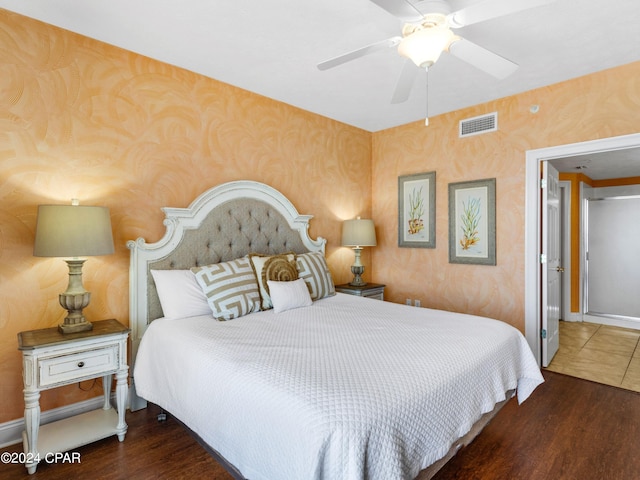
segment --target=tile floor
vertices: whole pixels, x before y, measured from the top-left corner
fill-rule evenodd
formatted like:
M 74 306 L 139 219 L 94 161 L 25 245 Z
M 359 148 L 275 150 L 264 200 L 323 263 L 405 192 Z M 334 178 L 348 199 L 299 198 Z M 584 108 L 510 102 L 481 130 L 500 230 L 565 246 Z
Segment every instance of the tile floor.
M 547 370 L 640 392 L 640 330 L 636 330 L 583 322 L 568 322 L 560 321 L 560 347 Z

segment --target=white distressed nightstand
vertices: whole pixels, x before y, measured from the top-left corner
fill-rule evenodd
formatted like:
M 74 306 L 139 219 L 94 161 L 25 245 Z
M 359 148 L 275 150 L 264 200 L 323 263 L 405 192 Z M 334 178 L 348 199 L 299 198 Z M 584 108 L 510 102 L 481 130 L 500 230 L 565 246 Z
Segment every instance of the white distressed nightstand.
M 336 292 L 344 293 L 359 296 L 372 298 L 380 300 L 384 300 L 384 292 L 385 284 L 380 284 L 368 283 L 363 286 L 353 286 L 349 284 L 336 285 L 335 288 Z
M 129 329 L 114 319 L 93 322 L 93 330 L 62 335 L 56 327 L 18 333 L 18 344 L 23 356 L 23 369 L 25 412 L 25 429 L 23 436 L 26 467 L 30 474 L 35 472 L 39 461 L 44 460 L 47 454 L 67 452 L 74 448 L 114 435 L 123 442 L 127 429 L 125 415 L 128 385 L 127 344 Z M 78 382 L 103 376 L 104 396 L 103 408 L 60 420 L 40 427 L 40 391 Z M 112 375 L 116 376 L 116 410 L 110 406 Z

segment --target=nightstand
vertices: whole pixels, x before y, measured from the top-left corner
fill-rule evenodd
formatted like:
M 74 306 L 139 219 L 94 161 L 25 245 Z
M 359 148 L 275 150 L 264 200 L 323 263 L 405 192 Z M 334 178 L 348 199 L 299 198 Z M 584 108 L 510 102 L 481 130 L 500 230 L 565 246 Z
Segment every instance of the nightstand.
M 384 291 L 385 285 L 381 284 L 368 283 L 363 286 L 353 286 L 349 284 L 336 285 L 335 288 L 336 292 L 365 297 L 372 298 L 380 300 L 384 300 Z
M 127 342 L 129 329 L 113 319 L 93 322 L 93 330 L 62 335 L 56 327 L 18 333 L 18 344 L 23 356 L 23 369 L 25 412 L 25 429 L 23 436 L 26 468 L 30 474 L 35 472 L 39 461 L 43 460 L 55 453 L 67 452 L 74 448 L 114 435 L 123 442 L 127 429 L 125 414 L 128 387 Z M 40 391 L 91 379 L 102 377 L 104 392 L 103 408 L 40 426 Z M 116 376 L 116 410 L 110 406 L 112 375 Z

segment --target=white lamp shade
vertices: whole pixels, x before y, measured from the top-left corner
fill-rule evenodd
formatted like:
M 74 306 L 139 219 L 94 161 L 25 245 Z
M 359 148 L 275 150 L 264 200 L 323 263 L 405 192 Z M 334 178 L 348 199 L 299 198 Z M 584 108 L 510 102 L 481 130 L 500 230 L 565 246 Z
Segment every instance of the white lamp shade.
M 105 255 L 114 253 L 114 248 L 109 209 L 106 207 L 70 205 L 39 205 L 38 210 L 34 250 L 34 256 L 43 257 L 79 257 Z
M 411 60 L 419 67 L 424 68 L 429 67 L 437 61 L 444 50 L 448 48 L 449 44 L 454 40 L 455 36 L 451 30 L 445 26 L 432 26 L 434 27 L 425 28 L 418 30 L 403 38 L 398 46 L 398 53 L 402 56 Z
M 371 219 L 358 219 L 347 220 L 343 222 L 342 233 L 342 245 L 345 246 L 357 247 L 376 246 L 377 244 L 374 224 Z

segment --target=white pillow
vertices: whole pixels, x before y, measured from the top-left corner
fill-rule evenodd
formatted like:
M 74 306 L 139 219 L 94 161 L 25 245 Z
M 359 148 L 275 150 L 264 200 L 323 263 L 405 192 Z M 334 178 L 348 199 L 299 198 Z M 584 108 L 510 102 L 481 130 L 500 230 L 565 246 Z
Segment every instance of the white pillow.
M 194 274 L 189 270 L 151 270 L 162 309 L 165 318 L 177 318 L 211 314 L 207 299 L 199 285 Z
M 284 282 L 268 280 L 267 282 L 273 307 L 274 313 L 279 313 L 288 310 L 312 305 L 312 300 L 305 282 L 302 278 L 297 280 Z

